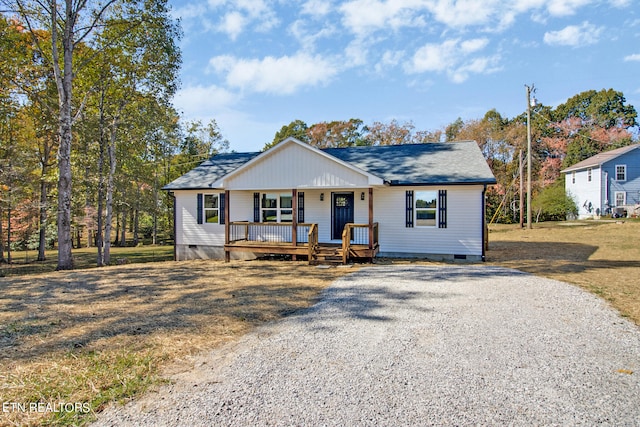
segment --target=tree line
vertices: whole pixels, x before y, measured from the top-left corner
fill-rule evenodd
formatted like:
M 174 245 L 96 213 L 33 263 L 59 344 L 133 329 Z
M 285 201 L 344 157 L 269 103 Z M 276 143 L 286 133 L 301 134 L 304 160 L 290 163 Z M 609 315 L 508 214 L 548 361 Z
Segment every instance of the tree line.
M 177 88 L 181 56 L 177 44 L 182 34 L 178 23 L 169 16 L 166 0 L 92 2 L 88 1 L 42 2 L 0 0 L 3 8 L 0 18 L 0 262 L 11 262 L 12 251 L 29 248 L 38 251 L 37 260 L 45 260 L 45 249 L 58 245 L 58 269 L 73 268 L 72 246 L 93 246 L 97 248 L 96 265 L 110 264 L 110 244 L 123 245 L 129 240 L 136 244 L 145 235 L 154 242 L 169 236 L 166 231 L 171 229 L 171 200 L 159 188 L 228 144 L 222 137 L 214 120 L 208 123 L 182 121 L 170 102 Z
M 284 139 L 291 136 L 320 148 L 335 147 L 435 143 L 444 143 L 459 140 L 475 140 L 499 183 L 487 190 L 487 218 L 509 223 L 519 221 L 518 196 L 521 179 L 520 173 L 521 155 L 526 157 L 527 143 L 527 112 L 511 118 L 504 116 L 492 108 L 482 118 L 467 120 L 457 119 L 440 129 L 418 132 L 412 122 L 400 122 L 393 120 L 388 123 L 375 122 L 369 125 L 358 119 L 317 123 L 309 126 L 303 120 L 295 120 L 278 131 L 271 142 L 265 144 L 264 149 L 268 149 Z M 567 213 L 576 211 L 573 201 L 564 191 L 564 183 L 561 170 L 599 153 L 635 143 L 638 139 L 637 111 L 627 102 L 622 92 L 611 89 L 585 91 L 574 96 L 555 108 L 541 104 L 532 107 L 531 125 L 532 141 L 532 208 L 536 209 L 538 220 L 564 219 Z
M 172 240 L 172 199 L 160 188 L 216 153 L 231 149 L 214 120 L 185 122 L 171 104 L 177 88 L 181 56 L 177 44 L 182 34 L 178 23 L 170 17 L 166 0 L 110 0 L 103 2 L 0 0 L 3 7 L 0 17 L 0 262 L 11 261 L 12 251 L 29 248 L 38 252 L 37 260 L 45 260 L 45 249 L 58 245 L 58 269 L 73 268 L 72 247 L 95 246 L 97 265 L 110 264 L 110 245 L 136 244 L 146 238 L 153 243 Z M 488 191 L 489 213 L 500 221 L 516 221 L 516 215 L 505 202 L 517 192 L 519 153 L 526 149 L 526 114 L 508 118 L 491 109 L 481 119 L 467 120 L 458 119 L 438 130 L 417 130 L 412 122 L 364 123 L 360 118 L 308 124 L 298 119 L 279 129 L 264 150 L 291 136 L 318 147 L 334 147 L 433 143 L 467 139 L 476 140 L 499 183 Z M 580 93 L 556 108 L 540 105 L 533 107 L 534 203 L 541 203 L 545 218 L 561 217 L 567 211 L 566 198 L 560 191 L 560 170 L 593 154 L 637 142 L 637 113 L 620 92 L 610 89 Z

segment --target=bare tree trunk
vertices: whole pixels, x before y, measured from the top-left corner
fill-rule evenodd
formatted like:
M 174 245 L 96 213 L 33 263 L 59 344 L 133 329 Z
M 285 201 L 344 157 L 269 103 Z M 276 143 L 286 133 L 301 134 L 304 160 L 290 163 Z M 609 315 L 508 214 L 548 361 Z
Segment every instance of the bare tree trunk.
M 109 160 L 109 170 L 107 182 L 106 207 L 105 230 L 103 259 L 105 264 L 110 264 L 111 233 L 113 214 L 113 202 L 114 180 L 116 165 L 116 141 L 117 119 L 114 119 L 112 125 L 109 143 L 107 146 L 107 152 Z
M 47 212 L 47 184 L 45 180 L 46 170 L 46 166 L 43 166 L 42 171 L 42 176 L 40 184 L 40 195 L 39 218 L 39 241 L 38 254 L 37 261 L 45 261 L 46 257 L 45 253 L 47 241 L 46 240 Z
M 106 265 L 104 253 L 103 222 L 104 196 L 104 189 L 105 185 L 104 178 L 105 146 L 106 145 L 104 135 L 105 131 L 104 126 L 104 90 L 101 91 L 100 112 L 100 126 L 99 146 L 98 169 L 98 187 L 96 241 L 97 253 L 97 266 L 100 267 Z
M 4 263 L 8 262 L 7 261 L 4 256 L 4 247 L 3 228 L 3 220 L 2 222 L 3 216 L 3 210 L 1 206 L 0 207 L 0 264 Z
M 121 213 L 122 214 L 121 227 L 121 236 L 119 244 L 120 247 L 125 247 L 126 245 L 126 231 L 128 210 L 123 206 Z M 123 196 L 124 198 L 124 193 Z
M 58 259 L 57 270 L 68 270 L 73 268 L 71 227 L 72 177 L 71 167 L 72 125 L 72 85 L 73 73 L 72 64 L 75 33 L 74 29 L 77 17 L 72 0 L 65 0 L 65 8 L 64 33 L 62 37 L 63 61 L 63 68 L 61 72 L 58 60 L 58 31 L 57 12 L 54 2 L 51 15 L 52 46 L 54 71 L 59 98 L 59 134 L 58 167 L 59 171 L 58 188 L 58 209 L 57 213 L 58 231 Z
M 8 264 L 12 264 L 11 243 L 11 214 L 12 212 L 11 205 L 9 205 L 7 211 L 7 262 Z
M 155 245 L 157 244 L 157 239 L 158 217 L 158 165 L 156 160 L 155 164 L 154 187 L 154 201 L 152 215 L 153 213 L 153 221 L 152 240 L 152 244 Z
M 133 219 L 132 223 L 133 229 L 133 247 L 137 246 L 139 243 L 139 201 L 141 196 L 140 193 L 140 188 L 138 185 L 137 190 L 137 195 L 133 210 Z

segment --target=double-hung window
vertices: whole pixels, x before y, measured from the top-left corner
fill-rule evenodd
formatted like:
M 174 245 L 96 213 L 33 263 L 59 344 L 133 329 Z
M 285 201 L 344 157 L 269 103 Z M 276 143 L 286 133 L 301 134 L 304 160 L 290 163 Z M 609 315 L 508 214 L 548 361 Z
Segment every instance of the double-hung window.
M 206 223 L 212 223 L 219 224 L 220 211 L 219 198 L 218 194 L 204 194 L 204 206 L 203 204 L 204 218 Z
M 261 222 L 292 222 L 293 217 L 292 204 L 292 193 L 263 193 L 261 200 Z
M 438 191 L 415 191 L 415 225 L 418 227 L 435 227 L 437 218 L 437 209 Z
M 206 223 L 211 224 L 225 224 L 225 193 L 215 194 L 209 194 L 197 193 L 196 202 L 197 200 L 197 223 L 200 224 Z
M 626 181 L 626 165 L 616 165 L 615 167 L 615 171 L 616 181 Z

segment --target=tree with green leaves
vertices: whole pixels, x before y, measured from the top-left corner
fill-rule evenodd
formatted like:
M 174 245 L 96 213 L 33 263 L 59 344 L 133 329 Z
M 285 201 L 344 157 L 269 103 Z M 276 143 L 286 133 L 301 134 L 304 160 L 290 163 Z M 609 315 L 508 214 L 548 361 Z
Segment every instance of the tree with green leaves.
M 319 148 L 327 148 L 346 147 L 362 145 L 367 145 L 363 135 L 367 130 L 361 119 L 352 119 L 341 121 L 323 122 L 317 123 L 311 126 L 308 131 L 309 139 L 309 144 Z
M 628 130 L 637 125 L 637 113 L 634 106 L 627 104 L 623 93 L 612 89 L 598 91 L 592 90 L 583 92 L 572 97 L 556 108 L 554 112 L 555 122 L 552 126 L 555 130 L 557 139 L 561 139 L 566 147 L 566 154 L 562 160 L 562 167 L 568 167 L 598 153 L 621 147 L 632 143 L 632 135 Z
M 56 111 L 57 116 L 58 158 L 58 218 L 58 270 L 73 268 L 71 227 L 72 223 L 72 156 L 74 134 L 73 127 L 87 102 L 89 91 L 79 103 L 74 97 L 74 79 L 82 74 L 100 50 L 100 35 L 112 31 L 108 39 L 114 42 L 120 38 L 126 38 L 130 44 L 128 51 L 134 55 L 142 54 L 135 59 L 147 61 L 150 68 L 154 68 L 153 56 L 146 55 L 147 49 L 136 50 L 135 44 L 143 40 L 147 42 L 154 40 L 160 42 L 156 50 L 166 49 L 170 45 L 155 36 L 171 27 L 153 25 L 156 17 L 169 23 L 165 0 L 134 1 L 110 0 L 99 2 L 66 0 L 62 2 L 54 0 L 47 2 L 24 0 L 1 0 L 10 12 L 14 13 L 31 36 L 42 60 L 42 66 L 50 69 L 57 91 L 58 99 Z M 167 70 L 157 66 L 147 74 L 153 78 L 139 80 L 139 87 L 146 85 L 151 90 L 163 90 L 162 75 Z M 44 44 L 37 35 L 43 31 L 49 32 L 50 42 Z M 172 40 L 174 33 L 170 32 L 164 40 Z M 93 48 L 82 49 L 83 44 Z M 165 81 L 166 87 L 171 89 L 171 85 Z
M 275 135 L 271 143 L 267 143 L 263 148 L 263 152 L 274 146 L 280 142 L 290 137 L 294 137 L 300 141 L 308 143 L 310 142 L 309 132 L 309 128 L 305 122 L 298 119 L 293 121 L 287 125 L 283 125 L 279 131 Z

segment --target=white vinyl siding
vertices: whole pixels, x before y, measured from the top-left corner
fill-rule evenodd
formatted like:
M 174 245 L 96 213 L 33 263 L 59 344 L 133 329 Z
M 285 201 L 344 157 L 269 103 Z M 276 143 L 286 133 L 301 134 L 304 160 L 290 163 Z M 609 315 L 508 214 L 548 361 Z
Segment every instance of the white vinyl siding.
M 202 191 L 190 190 L 180 190 L 174 192 L 176 203 L 176 224 L 181 225 L 176 227 L 176 234 L 175 238 L 176 244 L 185 245 L 223 246 L 225 237 L 225 224 L 211 223 L 197 224 L 197 194 Z M 225 219 L 228 221 L 247 221 L 252 220 L 252 211 L 253 201 L 251 192 L 231 192 L 230 199 L 225 202 L 230 204 L 230 218 Z M 217 194 L 225 192 L 222 190 Z
M 482 252 L 482 186 L 447 186 L 443 187 L 379 187 L 374 189 L 374 222 L 379 222 L 379 240 L 381 253 L 414 254 L 452 254 L 481 256 Z M 319 242 L 331 242 L 332 192 L 354 192 L 354 223 L 367 224 L 369 220 L 369 194 L 367 188 L 340 188 L 336 189 L 298 190 L 304 191 L 305 215 L 305 223 L 318 223 Z M 176 202 L 176 224 L 183 224 L 176 229 L 176 244 L 187 245 L 223 246 L 225 226 L 220 224 L 197 224 L 197 190 L 181 190 L 175 192 Z M 405 218 L 406 190 L 421 191 L 430 191 L 447 190 L 447 228 L 429 227 L 407 228 Z M 253 191 L 231 191 L 227 201 L 230 211 L 227 222 L 245 221 L 253 222 Z M 288 192 L 284 189 L 271 191 L 278 194 Z M 320 200 L 320 193 L 324 193 L 324 200 Z M 360 197 L 365 192 L 365 201 Z
M 380 224 L 379 237 L 381 254 L 389 253 L 396 254 L 437 254 L 482 255 L 482 232 L 483 228 L 482 207 L 482 186 L 445 186 L 441 187 L 394 187 L 375 189 L 374 194 L 374 220 Z M 416 192 L 427 190 L 447 190 L 447 228 L 429 227 L 406 227 L 405 214 L 406 190 L 412 190 Z
M 567 193 L 574 201 L 578 208 L 578 216 L 580 219 L 591 218 L 597 215 L 597 212 L 602 213 L 603 209 L 602 202 L 604 195 L 603 196 L 601 169 L 596 167 L 591 168 L 591 178 L 589 181 L 589 169 L 585 169 L 568 173 L 566 178 L 565 188 Z M 575 182 L 572 182 L 568 175 L 573 175 L 575 172 Z

